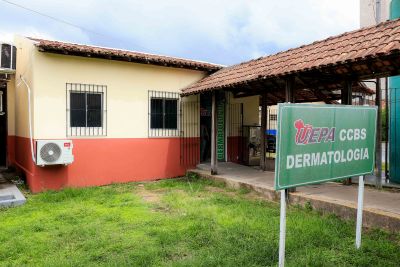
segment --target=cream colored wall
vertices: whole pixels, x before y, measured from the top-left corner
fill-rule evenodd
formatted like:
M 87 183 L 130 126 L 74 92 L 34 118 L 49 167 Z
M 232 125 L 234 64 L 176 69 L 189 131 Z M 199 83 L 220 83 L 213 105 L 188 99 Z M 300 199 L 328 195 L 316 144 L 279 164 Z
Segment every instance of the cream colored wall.
M 234 98 L 231 93 L 230 95 L 229 93 L 230 99 L 230 103 L 243 103 L 243 124 L 246 125 L 259 125 L 259 97 L 258 95 L 254 96 L 239 98 Z
M 15 42 L 18 48 L 17 69 L 17 77 L 22 74 L 30 85 L 32 90 L 33 119 L 35 139 L 52 139 L 69 138 L 66 134 L 66 83 L 81 83 L 103 85 L 107 86 L 107 138 L 148 138 L 148 90 L 175 92 L 204 77 L 206 73 L 198 71 L 125 62 L 79 57 L 38 52 L 31 41 L 25 38 L 17 37 Z M 27 91 L 22 83 L 15 91 L 15 97 L 17 101 L 15 107 L 15 135 L 29 137 L 27 101 Z M 243 103 L 244 113 L 243 124 L 248 125 L 258 125 L 259 121 L 258 117 L 259 97 L 234 98 L 230 96 L 230 103 Z M 199 119 L 199 104 L 185 110 L 185 115 Z M 190 132 L 195 136 L 199 136 L 199 123 L 192 123 Z M 197 96 L 189 96 L 181 101 L 198 102 Z
M 244 119 L 243 123 L 246 125 L 259 125 L 259 96 L 253 96 L 251 97 L 247 97 L 243 99 L 243 109 Z
M 148 138 L 148 90 L 175 92 L 180 92 L 180 89 L 206 76 L 204 72 L 174 68 L 161 67 L 157 66 L 125 62 L 53 54 L 36 52 L 34 62 L 34 71 L 33 75 L 35 107 L 34 114 L 34 135 L 36 139 L 67 138 L 66 133 L 66 83 L 81 83 L 103 85 L 107 86 L 107 138 Z
M 22 76 L 30 86 L 33 92 L 34 91 L 32 71 L 34 67 L 34 57 L 37 52 L 32 45 L 32 42 L 25 38 L 16 35 L 14 43 L 17 48 L 17 56 L 16 69 L 15 80 L 10 83 L 11 88 L 15 87 L 14 88 L 14 113 L 14 117 L 13 122 L 9 121 L 9 125 L 12 125 L 14 122 L 14 135 L 22 137 L 29 137 L 29 123 L 28 119 L 29 114 L 28 109 L 28 95 L 26 86 L 21 82 L 20 77 Z M 35 101 L 32 96 L 32 110 L 34 107 L 34 103 Z M 32 120 L 32 124 L 34 124 L 34 120 Z

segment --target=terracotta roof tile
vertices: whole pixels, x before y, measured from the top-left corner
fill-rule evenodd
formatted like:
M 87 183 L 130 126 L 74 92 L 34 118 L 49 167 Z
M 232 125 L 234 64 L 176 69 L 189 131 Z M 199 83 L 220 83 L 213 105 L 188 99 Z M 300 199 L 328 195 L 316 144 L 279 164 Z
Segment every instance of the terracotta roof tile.
M 27 37 L 36 42 L 36 46 L 43 52 L 47 52 L 72 55 L 88 57 L 111 59 L 112 60 L 126 61 L 138 63 L 150 64 L 164 66 L 182 68 L 213 72 L 222 68 L 223 66 L 206 62 L 192 60 L 146 53 L 108 48 L 93 46 L 54 41 L 34 38 Z
M 364 28 L 354 31 L 345 33 L 306 45 L 302 46 L 272 55 L 252 60 L 222 69 L 205 78 L 183 90 L 183 95 L 191 94 L 203 91 L 236 86 L 262 77 L 267 78 L 279 77 L 312 69 L 315 69 L 327 66 L 334 66 L 348 62 L 353 62 L 362 59 L 371 58 L 400 51 L 400 19 L 396 20 L 384 22 L 375 26 Z

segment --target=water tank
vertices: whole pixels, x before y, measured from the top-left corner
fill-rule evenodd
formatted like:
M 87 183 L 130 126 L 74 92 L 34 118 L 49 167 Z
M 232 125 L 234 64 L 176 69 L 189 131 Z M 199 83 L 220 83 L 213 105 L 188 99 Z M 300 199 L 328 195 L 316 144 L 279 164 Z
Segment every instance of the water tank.
M 0 74 L 10 74 L 15 73 L 16 67 L 16 47 L 10 44 L 4 43 L 0 43 Z

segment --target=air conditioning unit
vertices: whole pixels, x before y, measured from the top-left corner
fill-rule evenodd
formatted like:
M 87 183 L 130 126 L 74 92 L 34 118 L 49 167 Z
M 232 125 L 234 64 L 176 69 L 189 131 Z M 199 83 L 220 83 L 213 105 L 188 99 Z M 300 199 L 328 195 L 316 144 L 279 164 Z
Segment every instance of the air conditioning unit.
M 53 165 L 66 165 L 70 164 L 74 161 L 74 157 L 72 152 L 73 148 L 73 144 L 71 140 L 36 140 L 36 165 L 40 166 Z
M 10 44 L 4 43 L 0 43 L 0 73 L 5 74 L 11 74 L 15 73 L 16 69 L 16 54 L 17 52 L 16 47 Z

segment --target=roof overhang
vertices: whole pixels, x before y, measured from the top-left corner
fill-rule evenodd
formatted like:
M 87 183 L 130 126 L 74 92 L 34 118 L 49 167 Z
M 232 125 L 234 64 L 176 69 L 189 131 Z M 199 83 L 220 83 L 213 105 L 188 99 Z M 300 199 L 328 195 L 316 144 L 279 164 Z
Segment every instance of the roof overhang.
M 222 69 L 183 90 L 182 96 L 217 90 L 231 91 L 237 96 L 259 95 L 264 93 L 271 94 L 274 103 L 284 98 L 284 90 L 286 81 L 290 79 L 294 80 L 297 97 L 307 96 L 311 91 L 320 100 L 328 95 L 334 95 L 336 91 L 341 89 L 344 82 L 349 81 L 353 83 L 354 91 L 367 94 L 375 93 L 359 82 L 368 79 L 400 75 L 400 20 L 395 20 L 382 23 L 376 26 L 370 27 L 347 33 L 293 49 L 270 56 L 260 58 Z

